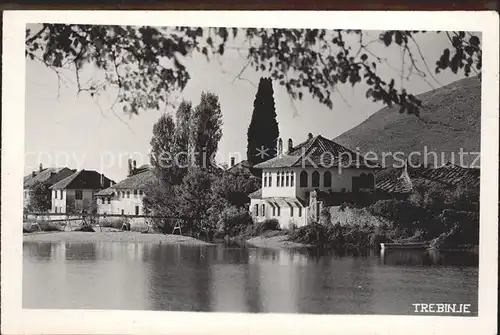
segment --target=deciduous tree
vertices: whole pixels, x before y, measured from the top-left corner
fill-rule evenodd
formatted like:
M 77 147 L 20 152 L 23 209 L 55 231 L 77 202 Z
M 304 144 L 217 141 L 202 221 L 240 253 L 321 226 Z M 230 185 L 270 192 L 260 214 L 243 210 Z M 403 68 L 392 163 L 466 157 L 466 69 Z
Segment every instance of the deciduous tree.
M 396 87 L 394 78 L 383 76 L 378 72 L 378 66 L 386 61 L 370 49 L 371 44 L 377 42 L 388 47 L 394 45 L 399 47 L 409 68 L 408 75 L 430 76 L 441 71 L 449 70 L 455 73 L 480 74 L 482 66 L 482 47 L 480 38 L 474 34 L 466 32 L 444 32 L 450 44 L 442 46 L 440 59 L 425 59 L 415 38 L 425 31 L 382 31 L 377 41 L 366 41 L 363 31 L 355 30 L 235 28 L 168 27 L 83 25 L 79 24 L 52 24 L 44 23 L 32 31 L 26 30 L 26 57 L 40 61 L 53 69 L 61 80 L 61 69 L 67 68 L 75 72 L 77 92 L 88 92 L 92 97 L 112 88 L 118 91 L 115 102 L 122 105 L 126 112 L 136 114 L 143 110 L 159 108 L 162 104 L 168 103 L 171 92 L 184 89 L 190 78 L 189 70 L 183 63 L 183 58 L 202 53 L 209 60 L 226 53 L 227 49 L 236 49 L 247 62 L 242 72 L 248 67 L 269 75 L 287 90 L 292 99 L 301 99 L 306 94 L 332 109 L 332 95 L 338 85 L 346 84 L 353 85 L 363 82 L 367 85 L 366 97 L 375 101 L 380 101 L 387 105 L 399 105 L 401 112 L 418 113 L 420 102 L 415 96 L 401 88 Z M 79 74 L 87 64 L 102 71 L 102 79 L 96 77 L 85 85 L 80 79 Z M 346 40 L 357 40 L 354 46 Z
M 51 190 L 49 189 L 50 185 L 45 182 L 35 182 L 32 186 L 29 191 L 30 199 L 30 205 L 31 209 L 37 212 L 45 212 L 51 210 Z

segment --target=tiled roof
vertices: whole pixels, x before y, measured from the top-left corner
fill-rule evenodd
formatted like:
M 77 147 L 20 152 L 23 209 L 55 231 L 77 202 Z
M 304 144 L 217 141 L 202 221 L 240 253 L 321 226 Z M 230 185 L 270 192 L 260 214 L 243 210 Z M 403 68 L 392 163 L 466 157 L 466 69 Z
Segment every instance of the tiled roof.
M 247 160 L 243 160 L 233 166 L 227 169 L 228 172 L 234 171 L 240 169 L 242 169 L 249 170 L 250 166 L 250 164 Z
M 101 174 L 96 171 L 90 170 L 81 170 L 61 180 L 52 186 L 51 185 L 51 189 L 91 189 L 95 190 L 110 187 L 112 181 L 104 176 L 104 182 L 101 186 Z
M 72 170 L 66 167 L 62 168 L 49 167 L 51 168 L 46 168 L 41 171 L 37 171 L 34 177 L 32 173 L 24 177 L 24 188 L 26 189 L 31 187 L 37 182 L 45 182 L 52 185 L 69 176 L 76 172 L 76 170 Z
M 294 207 L 306 207 L 305 203 L 302 199 L 294 197 L 271 197 L 269 198 L 265 198 L 264 200 L 269 203 L 272 204 L 277 205 L 281 207 L 293 206 Z
M 113 189 L 142 189 L 146 188 L 149 183 L 153 183 L 158 181 L 157 177 L 152 169 L 146 169 L 145 171 L 138 173 L 127 178 L 112 186 Z
M 401 170 L 394 170 L 397 172 L 392 172 L 387 173 L 387 170 L 382 170 L 376 177 L 376 188 L 383 191 L 393 193 L 407 193 L 411 191 L 413 187 L 412 180 L 420 180 L 427 184 L 438 183 L 450 186 L 462 186 L 470 188 L 478 188 L 480 183 L 480 173 L 479 169 L 471 168 L 466 168 L 449 163 L 437 168 L 418 167 L 408 169 L 408 178 L 401 178 L 399 174 Z
M 251 199 L 261 199 L 262 197 L 262 189 L 259 189 L 249 194 L 248 197 Z
M 387 178 L 381 179 L 376 178 L 376 184 L 375 189 L 390 193 L 409 193 L 413 189 L 413 185 L 408 175 L 404 176 L 401 175 L 397 177 L 391 176 Z
M 466 168 L 449 163 L 441 167 L 433 169 L 420 168 L 416 169 L 415 174 L 417 174 L 421 177 L 431 180 L 436 181 L 453 186 L 460 185 L 472 188 L 476 188 L 479 187 L 480 181 L 480 169 L 476 168 Z
M 323 137 L 319 135 L 304 142 L 293 148 L 288 153 L 280 155 L 271 159 L 256 165 L 255 168 L 271 168 L 294 167 L 323 167 L 328 168 L 341 166 L 345 168 L 352 167 L 379 168 L 377 162 L 366 159 L 359 154 L 337 143 Z

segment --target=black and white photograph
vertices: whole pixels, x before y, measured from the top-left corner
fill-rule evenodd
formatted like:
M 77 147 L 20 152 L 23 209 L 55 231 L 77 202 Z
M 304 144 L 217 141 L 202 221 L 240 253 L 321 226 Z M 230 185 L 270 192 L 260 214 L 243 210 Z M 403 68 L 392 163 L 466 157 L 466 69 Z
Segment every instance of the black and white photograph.
M 16 177 L 2 173 L 2 201 L 18 220 L 2 222 L 2 305 L 4 301 L 5 250 L 10 230 L 17 238 L 19 310 L 35 314 L 45 311 L 73 311 L 83 328 L 83 313 L 99 310 L 103 320 L 109 312 L 180 312 L 229 319 L 239 315 L 288 317 L 355 316 L 380 316 L 405 317 L 416 325 L 445 318 L 450 324 L 478 320 L 495 304 L 491 283 L 497 281 L 498 111 L 498 43 L 490 39 L 476 18 L 471 28 L 425 28 L 422 23 L 411 30 L 403 23 L 370 27 L 354 20 L 351 26 L 315 23 L 313 15 L 303 27 L 268 19 L 260 26 L 257 13 L 237 25 L 234 20 L 182 21 L 182 12 L 167 12 L 139 20 L 80 20 L 74 15 L 51 20 L 24 20 L 16 45 L 23 45 L 25 55 L 15 54 L 23 79 L 17 109 L 3 107 L 4 114 L 18 114 L 18 136 L 20 145 L 3 141 L 2 155 L 9 156 L 3 146 L 15 144 L 16 169 Z M 11 206 L 5 203 L 7 187 L 16 187 Z M 52 321 L 35 315 L 47 325 L 65 321 L 54 312 Z M 191 322 L 202 333 L 209 331 L 193 318 Z M 486 16 L 494 27 L 499 16 Z M 324 320 L 325 331 L 336 329 Z M 494 331 L 491 321 L 482 328 Z M 49 327 L 52 333 L 69 330 Z M 223 319 L 213 320 L 223 330 Z

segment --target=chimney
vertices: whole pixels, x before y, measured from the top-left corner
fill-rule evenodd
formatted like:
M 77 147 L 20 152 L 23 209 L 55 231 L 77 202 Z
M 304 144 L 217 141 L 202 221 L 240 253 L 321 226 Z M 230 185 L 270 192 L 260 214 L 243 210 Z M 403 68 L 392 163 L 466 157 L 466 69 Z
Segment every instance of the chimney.
M 133 169 L 136 170 L 136 160 L 134 160 L 133 163 Z
M 35 177 L 36 175 L 36 171 L 33 171 L 32 173 L 32 177 Z
M 311 140 L 313 138 L 313 134 L 311 133 L 309 133 L 308 136 L 308 140 Z
M 288 141 L 288 152 L 291 152 L 293 148 L 293 142 L 291 138 L 289 138 Z
M 230 165 L 232 168 L 235 164 L 235 157 L 231 157 L 230 161 Z
M 128 159 L 128 176 L 131 176 L 133 171 L 132 168 L 133 170 L 132 165 L 132 160 L 130 159 Z
M 283 142 L 281 138 L 279 138 L 278 143 L 278 153 L 277 153 L 278 155 L 282 154 L 283 148 Z
M 104 188 L 104 174 L 100 174 L 100 184 L 101 188 Z
M 39 165 L 39 171 L 42 172 L 43 168 L 43 166 L 41 162 Z

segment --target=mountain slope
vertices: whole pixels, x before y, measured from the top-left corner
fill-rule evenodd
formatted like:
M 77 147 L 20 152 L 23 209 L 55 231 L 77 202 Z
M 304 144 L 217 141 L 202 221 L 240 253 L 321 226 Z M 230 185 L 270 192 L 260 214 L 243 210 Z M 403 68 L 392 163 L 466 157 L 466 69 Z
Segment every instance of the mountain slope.
M 398 107 L 386 107 L 377 112 L 360 124 L 334 139 L 338 143 L 352 149 L 359 148 L 360 153 L 365 154 L 371 151 L 377 153 L 380 162 L 383 152 L 395 154 L 395 152 L 402 151 L 406 157 L 410 152 L 419 152 L 420 156 L 413 154 L 411 159 L 425 163 L 424 157 L 429 152 L 427 162 L 433 165 L 440 164 L 453 159 L 455 164 L 479 167 L 479 160 L 474 162 L 477 155 L 472 152 L 480 152 L 480 127 L 481 93 L 480 79 L 476 77 L 471 77 L 454 82 L 441 88 L 418 95 L 422 103 L 420 118 L 406 113 L 400 115 Z M 459 153 L 461 147 L 468 154 L 464 155 L 463 164 L 461 164 Z M 394 163 L 393 159 L 389 158 L 384 162 L 388 165 Z M 430 152 L 437 152 L 437 164 L 433 156 Z M 398 153 L 399 157 L 404 156 Z

